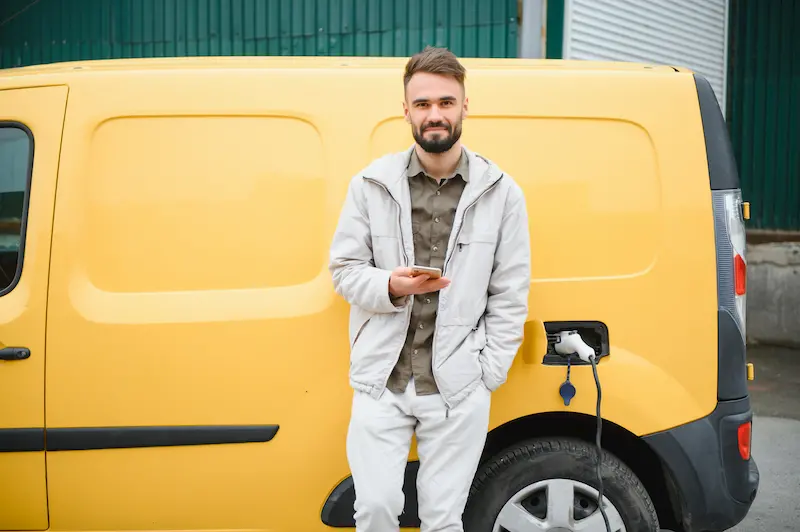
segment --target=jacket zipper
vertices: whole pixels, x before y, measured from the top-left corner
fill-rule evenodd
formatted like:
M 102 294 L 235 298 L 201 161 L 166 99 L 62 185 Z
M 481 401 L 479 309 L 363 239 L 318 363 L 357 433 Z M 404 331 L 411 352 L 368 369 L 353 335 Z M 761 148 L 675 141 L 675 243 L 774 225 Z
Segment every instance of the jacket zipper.
M 463 227 L 463 222 L 466 217 L 467 213 L 482 197 L 496 186 L 502 178 L 504 174 L 501 174 L 495 182 L 494 182 L 476 197 L 463 211 L 458 231 L 453 242 L 457 242 L 458 238 Z M 434 328 L 434 335 L 432 349 L 432 371 L 434 375 L 434 380 L 438 382 L 438 379 L 436 363 L 436 346 L 438 334 L 438 328 Z M 451 408 L 450 402 L 442 394 L 442 398 L 446 406 L 446 412 L 445 419 L 449 418 L 449 412 Z M 453 253 L 451 252 L 443 268 L 443 276 L 446 276 L 446 270 L 452 257 Z M 461 247 L 459 244 L 459 251 L 461 251 Z
M 409 267 L 409 258 L 405 250 L 404 239 L 402 228 L 402 208 L 400 202 L 396 199 L 385 185 L 374 179 L 365 176 L 364 179 L 373 183 L 383 188 L 392 201 L 397 205 L 398 211 L 398 223 L 401 247 L 405 261 L 405 265 Z M 394 363 L 389 367 L 393 368 L 397 363 L 402 352 L 403 347 L 402 343 L 394 358 Z M 407 331 L 410 323 L 411 315 L 411 311 L 406 311 L 406 321 L 404 330 Z M 384 382 L 384 389 L 391 375 L 391 369 L 390 370 Z M 413 304 L 413 295 L 409 298 L 411 299 L 410 304 Z
M 402 208 L 399 201 L 396 199 L 394 197 L 386 186 L 378 181 L 372 178 L 364 177 L 364 179 L 373 183 L 379 186 L 385 190 L 387 194 L 398 207 L 398 226 L 400 230 L 400 234 L 401 248 L 402 249 L 405 261 L 405 266 L 409 266 L 409 259 L 405 249 L 405 243 L 402 228 Z

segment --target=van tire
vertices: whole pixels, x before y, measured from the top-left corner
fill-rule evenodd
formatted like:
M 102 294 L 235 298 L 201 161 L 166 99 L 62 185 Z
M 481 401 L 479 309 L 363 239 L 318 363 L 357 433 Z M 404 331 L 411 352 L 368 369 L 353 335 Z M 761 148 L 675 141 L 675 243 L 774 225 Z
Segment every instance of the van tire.
M 506 503 L 523 488 L 548 479 L 568 479 L 582 483 L 596 490 L 599 488 L 597 478 L 597 447 L 579 439 L 556 439 L 534 440 L 520 444 L 491 458 L 477 471 L 463 516 L 464 532 L 492 532 L 499 513 Z M 603 450 L 602 470 L 603 484 L 603 494 L 618 511 L 628 532 L 659 532 L 659 522 L 653 502 L 641 482 L 631 469 L 613 455 Z M 596 504 L 596 494 L 592 504 Z

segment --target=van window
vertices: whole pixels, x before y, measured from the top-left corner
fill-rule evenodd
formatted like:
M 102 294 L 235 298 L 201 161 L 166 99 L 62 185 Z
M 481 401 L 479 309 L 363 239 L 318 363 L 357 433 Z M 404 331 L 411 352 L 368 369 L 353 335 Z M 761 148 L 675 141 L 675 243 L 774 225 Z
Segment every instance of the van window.
M 23 227 L 25 199 L 29 173 L 31 169 L 33 143 L 29 132 L 16 124 L 0 124 L 0 296 L 11 290 L 16 282 L 22 264 Z

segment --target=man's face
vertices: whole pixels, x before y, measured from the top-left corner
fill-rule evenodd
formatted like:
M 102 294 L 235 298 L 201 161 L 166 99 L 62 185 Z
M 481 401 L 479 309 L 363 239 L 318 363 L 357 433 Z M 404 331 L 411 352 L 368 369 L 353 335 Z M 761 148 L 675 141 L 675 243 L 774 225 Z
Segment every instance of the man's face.
M 428 153 L 442 153 L 447 151 L 459 140 L 462 130 L 462 121 L 467 113 L 467 102 L 460 84 L 453 77 L 427 73 L 417 73 L 411 79 L 406 88 L 406 99 L 404 103 L 404 111 L 406 119 L 411 125 L 413 138 Z

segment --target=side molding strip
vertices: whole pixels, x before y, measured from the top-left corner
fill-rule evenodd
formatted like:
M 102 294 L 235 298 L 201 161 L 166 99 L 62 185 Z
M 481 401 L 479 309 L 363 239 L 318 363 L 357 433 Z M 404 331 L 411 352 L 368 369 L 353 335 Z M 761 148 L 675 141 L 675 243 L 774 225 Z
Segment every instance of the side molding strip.
M 72 451 L 129 448 L 227 444 L 268 442 L 273 439 L 279 429 L 279 425 L 250 425 L 246 426 L 168 426 L 146 427 L 104 427 L 37 429 L 0 429 L 0 452 Z
M 43 429 L 29 428 L 21 428 L 17 429 L 0 429 L 0 452 L 29 452 L 44 451 L 45 440 Z

